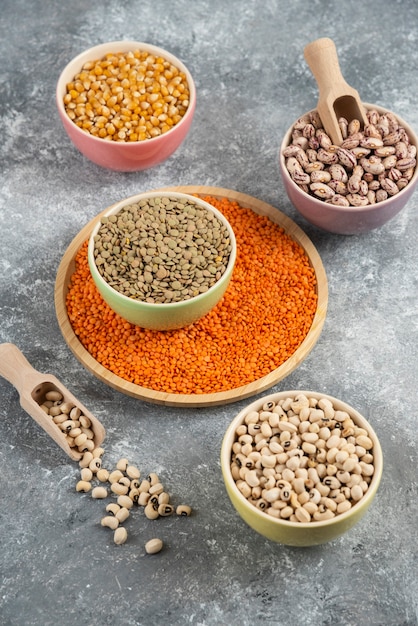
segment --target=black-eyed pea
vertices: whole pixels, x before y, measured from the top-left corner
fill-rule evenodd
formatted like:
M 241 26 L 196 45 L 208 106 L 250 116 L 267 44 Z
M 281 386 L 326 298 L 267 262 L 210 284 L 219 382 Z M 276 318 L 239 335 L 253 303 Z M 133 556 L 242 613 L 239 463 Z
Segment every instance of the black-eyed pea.
M 101 520 L 101 526 L 109 528 L 113 530 L 117 530 L 116 529 L 119 525 L 119 521 L 115 515 L 110 515 L 103 517 Z
M 50 390 L 45 393 L 45 399 L 52 402 L 60 401 L 64 400 L 63 399 L 62 393 L 57 390 Z
M 168 504 L 170 501 L 170 497 L 169 493 L 165 492 L 162 492 L 162 493 L 158 495 L 158 500 L 159 504 Z
M 164 517 L 172 515 L 174 512 L 174 506 L 168 503 L 163 503 L 165 504 L 159 504 L 157 509 L 160 516 L 164 516 Z
M 280 517 L 283 519 L 289 519 L 293 514 L 293 510 L 292 506 L 286 506 L 280 510 Z
M 295 510 L 300 507 L 301 507 L 301 504 L 298 498 L 298 496 L 293 490 L 290 495 L 290 497 L 289 502 L 293 509 Z
M 282 476 L 282 479 L 287 482 L 290 483 L 294 480 L 295 476 L 294 471 L 287 467 L 281 472 Z
M 89 467 L 89 465 L 93 459 L 93 456 L 91 452 L 90 451 L 86 451 L 88 452 L 85 452 L 79 462 L 79 466 L 80 468 Z
M 160 483 L 158 475 L 154 472 L 153 472 L 148 475 L 147 479 L 151 486 L 153 486 L 156 484 Z
M 119 459 L 116 465 L 116 469 L 122 471 L 120 472 L 125 472 L 129 464 L 129 463 L 128 459 L 124 458 L 120 458 L 122 459 Z
M 92 487 L 91 483 L 88 481 L 83 480 L 79 480 L 76 485 L 76 491 L 79 492 L 84 492 L 86 493 L 90 491 Z
M 96 474 L 99 469 L 100 471 L 102 463 L 100 458 L 93 458 L 90 463 L 89 466 L 89 467 L 94 474 Z
M 158 508 L 156 509 L 152 504 L 148 503 L 145 507 L 144 509 L 144 513 L 147 518 L 151 520 L 155 520 L 159 517 Z
M 116 515 L 120 509 L 121 508 L 119 504 L 112 502 L 113 503 L 109 503 L 106 507 L 106 511 L 112 514 L 112 515 Z
M 88 417 L 84 415 L 80 415 L 79 418 L 80 423 L 81 427 L 86 428 L 90 428 L 91 426 L 91 421 Z
M 337 508 L 337 504 L 334 499 L 333 499 L 329 497 L 322 497 L 320 502 L 320 506 L 322 504 L 327 509 L 333 511 L 331 512 L 335 512 Z
M 93 440 L 91 440 L 87 439 L 83 445 L 77 447 L 80 452 L 92 451 L 94 448 L 94 444 Z
M 69 436 L 75 439 L 79 435 L 83 432 L 82 431 L 79 427 L 74 427 L 76 428 L 72 428 L 68 433 Z
M 341 483 L 340 482 L 335 475 L 329 475 L 323 479 L 323 484 L 329 487 L 331 489 L 329 490 L 337 489 L 341 487 Z
M 364 494 L 368 489 L 369 485 L 367 481 L 365 480 L 361 482 L 359 486 L 360 486 Z
M 139 492 L 138 501 L 137 499 L 137 504 L 141 506 L 145 506 L 147 505 L 150 498 L 150 496 L 149 492 L 144 492 Z
M 128 519 L 130 515 L 129 509 L 125 507 L 121 507 L 117 513 L 116 512 L 115 517 L 120 521 L 118 522 L 122 523 Z
M 94 499 L 104 499 L 108 496 L 108 492 L 106 488 L 103 486 L 97 486 L 95 487 L 94 487 L 91 494 Z
M 316 504 L 317 505 L 320 503 L 321 499 L 321 495 L 320 491 L 316 488 L 314 488 L 309 491 L 310 501 Z
M 320 492 L 321 496 L 323 496 L 327 497 L 330 491 L 330 487 L 320 482 L 316 485 L 316 489 Z
M 310 501 L 303 504 L 302 506 L 309 514 L 311 517 L 318 509 L 318 508 L 317 504 L 316 504 L 310 500 Z
M 295 511 L 295 515 L 297 519 L 300 523 L 309 523 L 311 520 L 311 516 L 307 510 L 302 506 L 299 506 Z
M 302 444 L 302 450 L 308 455 L 314 455 L 316 452 L 316 446 L 315 444 L 304 441 Z
M 127 539 L 128 535 L 127 530 L 123 527 L 119 527 L 115 529 L 113 537 L 114 543 L 117 545 L 121 545 L 125 543 Z
M 62 431 L 67 433 L 68 434 L 74 427 L 74 422 L 73 420 L 69 420 L 67 415 L 67 419 L 59 424 L 59 427 Z M 76 445 L 78 445 L 77 443 L 76 441 Z
M 247 434 L 247 427 L 245 424 L 241 424 L 236 428 L 235 433 L 236 437 L 238 437 L 242 435 Z
M 281 517 L 280 512 L 280 510 L 276 509 L 271 506 L 266 509 L 265 508 L 265 513 L 277 519 L 278 519 Z
M 358 485 L 353 486 L 350 491 L 351 497 L 351 499 L 357 502 L 363 497 L 363 492 L 362 488 L 359 483 Z
M 261 432 L 261 426 L 258 422 L 257 424 L 250 423 L 247 428 L 247 433 L 249 433 L 245 436 L 243 436 L 243 438 L 245 437 L 244 441 L 245 443 L 243 444 L 251 445 L 249 441 L 248 442 L 248 437 L 254 437 Z M 243 443 L 242 440 L 241 443 Z
M 367 464 L 372 464 L 374 461 L 374 455 L 369 452 L 362 457 L 361 461 Z
M 257 423 L 259 419 L 259 415 L 258 411 L 251 411 L 245 416 L 244 421 L 246 425 L 250 424 L 251 423 Z
M 359 445 L 356 445 L 355 448 L 355 452 L 356 454 L 359 459 L 363 457 L 366 453 L 366 449 L 363 447 Z
M 58 414 L 52 418 L 54 423 L 59 426 L 64 422 L 67 421 L 67 416 L 64 414 L 60 413 Z
M 240 475 L 240 470 L 243 469 L 239 466 L 238 466 L 236 462 L 233 462 L 231 465 L 231 474 L 235 482 L 242 477 Z
M 109 473 L 107 469 L 103 468 L 101 468 L 97 471 L 96 476 L 96 478 L 101 482 L 108 482 L 109 477 Z
M 71 411 L 74 406 L 72 403 L 67 402 L 63 402 L 58 406 L 60 406 L 61 412 L 66 414 L 69 415 Z
M 139 490 L 135 488 L 131 488 L 128 494 L 130 499 L 131 499 L 134 504 L 138 504 L 139 502 L 139 498 L 140 494 Z
M 130 480 L 130 488 L 138 490 L 140 485 L 140 480 L 136 478 Z
M 350 501 L 346 499 L 344 499 L 344 500 L 338 503 L 336 512 L 339 514 L 346 512 L 351 509 L 352 506 Z
M 123 494 L 118 496 L 117 500 L 117 504 L 122 507 L 129 509 L 131 509 L 132 508 L 134 503 L 132 499 L 127 495 L 123 495 Z
M 176 514 L 183 517 L 187 516 L 187 517 L 191 515 L 192 511 L 191 507 L 189 505 L 181 504 L 176 507 Z
M 124 476 L 118 480 L 119 484 L 121 484 L 129 488 L 131 487 L 131 480 L 126 476 Z
M 116 495 L 126 495 L 129 491 L 129 487 L 118 482 L 113 482 L 115 483 L 111 483 L 111 491 Z
M 88 438 L 86 437 L 88 436 L 83 433 L 82 433 L 75 438 L 75 443 L 77 447 L 81 446 L 85 444 Z M 63 426 L 67 423 L 63 422 L 65 423 L 61 426 Z
M 153 538 L 146 542 L 145 546 L 145 550 L 147 554 L 154 554 L 158 553 L 162 550 L 163 546 L 164 545 L 162 540 L 158 538 Z
M 297 498 L 299 503 L 302 505 L 310 501 L 310 497 L 308 491 L 307 492 L 306 490 L 301 493 L 297 494 Z
M 94 431 L 90 428 L 85 428 L 81 427 L 80 429 L 82 433 L 84 433 L 87 437 L 87 439 L 94 439 Z
M 164 489 L 163 485 L 159 482 L 152 484 L 149 490 L 149 493 L 152 495 L 158 495 L 164 491 Z
M 82 468 L 80 472 L 80 476 L 81 480 L 89 482 L 93 479 L 93 472 L 89 469 L 91 468 L 85 467 L 87 468 Z
M 102 457 L 105 451 L 104 452 L 104 448 L 100 447 L 94 447 L 92 451 L 93 458 L 98 458 Z
M 241 448 L 241 454 L 247 457 L 251 452 L 252 452 L 253 448 L 252 444 L 244 444 Z
M 301 477 L 299 478 L 295 477 L 293 481 L 292 486 L 294 490 L 297 494 L 301 494 L 305 492 L 305 479 Z
M 118 482 L 124 475 L 121 470 L 113 470 L 109 475 L 108 479 L 111 484 L 114 483 Z
M 350 481 L 351 475 L 349 472 L 343 470 L 339 470 L 336 475 L 336 477 L 339 481 L 341 484 L 345 484 L 349 482 Z
M 326 511 L 321 511 L 318 509 L 312 516 L 314 521 L 322 521 L 329 520 L 335 517 L 335 513 L 329 509 L 324 510 Z
M 68 435 L 66 435 L 65 438 L 67 442 L 70 447 L 71 448 L 72 448 L 76 447 L 74 441 L 74 439 Z

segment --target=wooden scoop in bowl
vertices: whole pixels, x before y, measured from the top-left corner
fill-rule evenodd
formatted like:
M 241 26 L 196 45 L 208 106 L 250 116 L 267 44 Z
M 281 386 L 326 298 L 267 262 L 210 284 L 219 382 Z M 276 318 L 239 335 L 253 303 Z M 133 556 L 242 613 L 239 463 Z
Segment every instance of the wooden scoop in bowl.
M 70 404 L 79 408 L 82 414 L 90 420 L 94 436 L 93 440 L 95 447 L 100 446 L 105 436 L 105 430 L 102 424 L 63 386 L 57 378 L 49 374 L 42 374 L 33 368 L 22 353 L 13 343 L 2 343 L 0 347 L 0 375 L 13 384 L 20 396 L 20 403 L 23 408 L 73 460 L 79 461 L 84 454 L 75 447 L 70 447 L 65 434 L 53 420 L 52 416 L 46 413 L 41 406 L 45 400 L 45 395 L 50 391 L 58 391 L 62 396 L 62 402 Z
M 331 139 L 334 145 L 341 145 L 343 138 L 338 121 L 341 116 L 350 123 L 353 119 L 358 119 L 362 129 L 367 122 L 366 114 L 357 91 L 346 83 L 341 73 L 335 43 L 330 38 L 321 38 L 307 45 L 304 50 L 304 56 L 317 82 L 319 89 L 319 95 L 317 110 L 325 130 Z

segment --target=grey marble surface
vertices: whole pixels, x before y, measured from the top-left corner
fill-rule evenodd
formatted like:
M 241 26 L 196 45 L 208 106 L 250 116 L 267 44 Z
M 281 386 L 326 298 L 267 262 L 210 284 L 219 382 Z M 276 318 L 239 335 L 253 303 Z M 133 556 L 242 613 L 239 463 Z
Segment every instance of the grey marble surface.
M 79 470 L 20 407 L 17 391 L 0 378 L 0 622 L 5 626 L 150 625 L 405 626 L 418 625 L 417 535 L 418 323 L 418 194 L 414 195 L 403 212 L 385 227 L 358 237 L 335 236 L 315 229 L 298 216 L 285 194 L 276 159 L 281 138 L 294 119 L 316 105 L 317 87 L 303 58 L 303 46 L 318 37 L 329 36 L 336 42 L 344 75 L 366 101 L 392 109 L 418 130 L 418 3 L 414 0 L 371 2 L 216 0 L 126 1 L 2 0 L 0 8 L 0 342 L 15 342 L 38 371 L 54 373 L 103 423 L 108 431 L 104 447 L 109 464 L 126 455 L 145 472 L 157 471 L 176 501 L 186 501 L 195 509 L 192 518 L 147 522 L 138 515 L 128 523 L 129 541 L 116 547 L 99 523 L 104 504 L 74 491 Z M 219 186 L 250 194 L 279 208 L 306 231 L 321 255 L 329 281 L 329 309 L 323 332 L 307 360 L 271 391 L 300 388 L 324 391 L 353 405 L 370 419 L 381 439 L 386 464 L 378 496 L 365 518 L 341 539 L 313 549 L 297 549 L 270 543 L 247 527 L 235 513 L 224 491 L 218 459 L 225 426 L 246 402 L 192 410 L 153 405 L 118 393 L 94 377 L 73 357 L 58 327 L 54 305 L 54 284 L 59 263 L 70 242 L 86 223 L 111 203 L 149 188 L 186 184 Z M 105 171 L 84 159 L 70 143 L 59 121 L 54 104 L 55 82 L 67 60 L 91 45 L 118 39 L 134 39 L 159 45 L 181 57 L 197 81 L 198 102 L 193 128 L 185 143 L 168 161 L 152 170 L 130 174 Z M 167 542 L 164 551 L 152 558 L 144 553 L 144 542 L 157 533 Z

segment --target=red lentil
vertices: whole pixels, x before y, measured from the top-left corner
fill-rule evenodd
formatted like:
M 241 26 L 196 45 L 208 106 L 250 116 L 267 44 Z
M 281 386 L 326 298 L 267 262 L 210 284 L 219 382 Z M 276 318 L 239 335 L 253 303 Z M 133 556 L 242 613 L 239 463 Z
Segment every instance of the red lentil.
M 171 331 L 150 331 L 128 323 L 110 309 L 101 297 L 92 280 L 87 261 L 87 241 L 82 245 L 76 256 L 76 268 L 70 280 L 66 302 L 69 319 L 75 333 L 84 347 L 102 366 L 122 378 L 137 385 L 164 393 L 199 394 L 227 391 L 258 380 L 283 364 L 296 350 L 309 332 L 317 306 L 316 282 L 315 273 L 303 248 L 289 237 L 279 225 L 234 201 L 207 196 L 205 200 L 220 210 L 230 222 L 237 239 L 237 259 L 232 280 L 221 302 L 201 320 L 183 329 Z

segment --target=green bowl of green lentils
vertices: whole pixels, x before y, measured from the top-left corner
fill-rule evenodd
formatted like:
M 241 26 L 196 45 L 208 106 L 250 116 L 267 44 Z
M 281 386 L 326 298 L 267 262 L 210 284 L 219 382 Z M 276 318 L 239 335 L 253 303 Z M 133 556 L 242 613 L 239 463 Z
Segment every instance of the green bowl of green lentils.
M 231 279 L 236 259 L 236 241 L 232 227 L 220 211 L 200 198 L 174 191 L 140 193 L 118 202 L 100 216 L 91 233 L 88 245 L 88 263 L 93 280 L 104 300 L 113 311 L 129 322 L 145 329 L 164 331 L 183 328 L 199 320 L 211 311 L 222 298 Z

